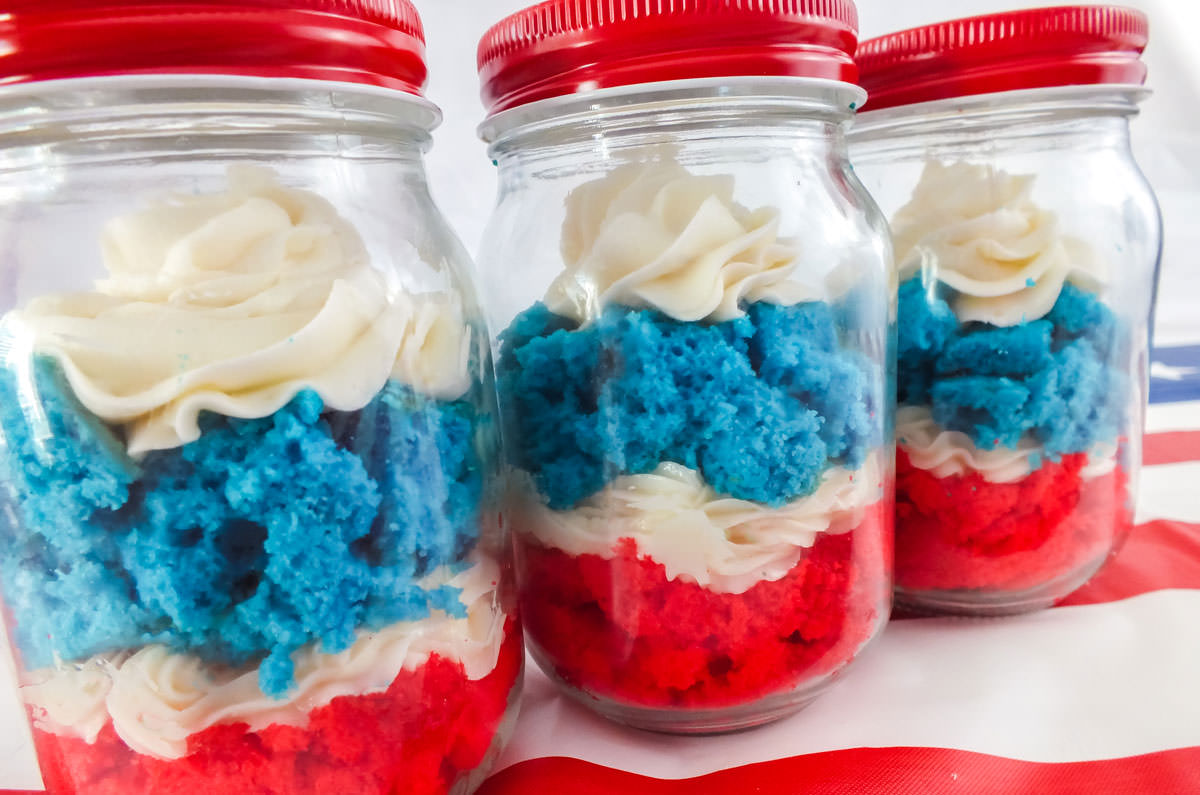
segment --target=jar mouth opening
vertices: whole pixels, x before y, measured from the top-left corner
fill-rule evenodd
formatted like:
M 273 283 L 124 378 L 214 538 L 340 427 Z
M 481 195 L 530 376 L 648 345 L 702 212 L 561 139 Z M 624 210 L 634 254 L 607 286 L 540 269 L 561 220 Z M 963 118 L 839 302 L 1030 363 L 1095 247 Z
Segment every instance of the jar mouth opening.
M 1043 87 L 943 98 L 908 104 L 891 106 L 872 111 L 869 106 L 860 113 L 850 133 L 852 137 L 894 122 L 912 121 L 917 117 L 953 117 L 958 118 L 975 113 L 982 114 L 1027 106 L 1057 105 L 1064 110 L 1075 109 L 1129 115 L 1137 113 L 1137 105 L 1153 94 L 1152 90 L 1144 86 L 1125 83 Z M 1071 103 L 1064 107 L 1063 102 Z
M 294 106 L 299 112 L 310 106 L 303 98 L 319 95 L 330 98 L 330 105 L 345 105 L 348 110 L 390 117 L 397 128 L 408 127 L 427 134 L 437 128 L 444 118 L 439 107 L 423 97 L 397 90 L 353 82 L 341 82 L 301 78 L 271 78 L 217 74 L 188 74 L 119 75 L 71 78 L 4 85 L 0 85 L 0 112 L 29 98 L 41 105 L 75 93 L 92 95 L 75 107 L 92 106 L 101 112 L 108 104 L 102 100 L 105 92 L 129 92 L 139 94 L 135 101 L 168 104 L 202 103 L 215 105 L 264 104 L 278 103 L 281 107 Z M 211 96 L 201 96 L 211 91 Z
M 799 113 L 807 111 L 819 115 L 849 119 L 868 98 L 864 89 L 851 83 L 823 78 L 772 76 L 738 77 L 677 80 L 613 87 L 543 99 L 496 113 L 488 117 L 477 129 L 479 137 L 490 145 L 519 131 L 568 124 L 599 115 L 633 114 L 666 110 L 682 110 L 703 104 L 732 103 L 789 105 Z

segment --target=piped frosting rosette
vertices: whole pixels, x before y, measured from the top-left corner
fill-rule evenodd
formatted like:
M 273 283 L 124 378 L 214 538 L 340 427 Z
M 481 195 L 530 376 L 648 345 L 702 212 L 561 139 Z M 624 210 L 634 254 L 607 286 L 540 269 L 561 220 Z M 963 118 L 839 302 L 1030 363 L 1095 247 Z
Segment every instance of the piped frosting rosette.
M 619 614 L 617 603 L 650 604 L 669 591 L 695 599 L 683 624 L 721 639 L 719 652 L 736 662 L 718 676 L 691 673 L 693 705 L 743 700 L 794 681 L 803 665 L 788 659 L 771 683 L 747 670 L 742 657 L 765 646 L 772 630 L 788 637 L 794 629 L 767 628 L 735 649 L 716 612 L 706 628 L 704 599 L 743 603 L 760 599 L 764 588 L 804 590 L 803 579 L 827 576 L 826 565 L 843 567 L 824 582 L 840 595 L 828 609 L 845 611 L 851 531 L 872 532 L 884 489 L 875 413 L 880 397 L 878 370 L 867 358 L 843 345 L 826 289 L 803 282 L 804 259 L 798 242 L 780 236 L 781 214 L 771 206 L 750 210 L 736 202 L 734 176 L 693 174 L 670 154 L 657 153 L 649 162 L 625 164 L 569 193 L 562 239 L 563 269 L 541 301 L 517 316 L 501 336 L 499 384 L 509 432 L 512 513 L 524 583 L 522 597 L 530 640 L 573 685 L 649 704 L 679 689 L 651 679 L 676 663 L 680 649 L 697 639 L 654 637 Z M 622 651 L 563 639 L 612 635 L 627 632 L 633 645 Z M 611 606 L 598 628 L 571 625 L 592 601 Z M 613 590 L 611 594 L 585 593 L 589 581 Z M 648 566 L 640 582 L 622 567 Z M 835 564 L 827 550 L 837 545 L 845 556 Z M 626 686 L 596 680 L 627 675 Z M 814 641 L 812 659 L 830 650 Z
M 1004 547 L 1033 549 L 1049 542 L 1044 528 L 1056 524 L 1065 535 L 1112 538 L 1113 527 L 1082 534 L 1073 517 L 1092 514 L 1088 521 L 1112 524 L 1115 511 L 1085 511 L 1083 502 L 1121 503 L 1124 476 L 1116 472 L 1129 389 L 1122 362 L 1120 322 L 1101 297 L 1108 279 L 1106 265 L 1085 242 L 1064 232 L 1058 216 L 1034 201 L 1036 179 L 981 165 L 929 161 L 910 201 L 893 216 L 893 235 L 900 276 L 898 391 L 898 584 L 917 588 L 908 575 L 917 526 L 941 532 L 959 546 L 978 544 L 996 558 Z M 1073 494 L 1080 510 L 1060 510 L 1056 521 L 1033 513 L 1016 522 L 1018 503 L 1036 502 L 1051 480 L 1059 493 Z M 973 518 L 951 515 L 957 509 L 940 501 L 951 487 L 963 486 L 962 502 L 978 506 Z M 1025 562 L 1034 579 L 1053 580 L 1080 561 L 1060 557 L 1046 570 Z M 948 571 L 943 587 L 999 587 L 1000 580 L 957 575 Z M 1085 555 L 1102 557 L 1105 551 L 1090 543 Z M 923 555 L 934 556 L 931 546 L 922 545 Z M 940 492 L 926 482 L 943 482 Z M 1022 587 L 1039 584 L 1022 578 Z
M 480 545 L 484 466 L 478 450 L 489 426 L 475 408 L 474 331 L 451 294 L 411 292 L 371 264 L 365 242 L 333 206 L 313 193 L 285 186 L 266 168 L 232 167 L 225 193 L 175 196 L 107 224 L 101 237 L 106 273 L 91 292 L 43 295 L 4 317 L 0 464 L 14 510 L 4 524 L 0 576 L 23 663 L 22 691 L 40 731 L 72 747 L 75 772 L 124 746 L 137 754 L 124 779 L 131 792 L 141 786 L 129 778 L 193 753 L 197 738 L 235 726 L 266 739 L 334 709 L 378 711 L 415 695 L 396 688 L 430 666 L 448 666 L 482 707 L 476 731 L 485 753 L 505 709 L 516 669 L 493 681 L 510 628 L 499 597 L 499 571 Z M 325 737 L 274 756 L 279 775 L 306 754 L 338 753 Z M 442 695 L 402 707 L 437 726 Z M 230 760 L 253 746 L 239 741 L 226 749 Z M 196 761 L 197 782 L 218 774 Z M 460 742 L 448 735 L 420 742 Z
M 568 195 L 561 249 L 566 268 L 549 289 L 544 303 L 554 313 L 583 324 L 595 318 L 607 304 L 656 309 L 680 321 L 727 321 L 743 316 L 743 305 L 760 301 L 787 306 L 819 297 L 818 293 L 795 278 L 800 256 L 793 242 L 779 239 L 779 212 L 769 207 L 750 212 L 733 202 L 734 177 L 693 175 L 672 158 L 648 164 L 629 164 L 616 168 L 603 178 L 583 184 Z
M 1002 328 L 1042 318 L 1052 309 L 1067 281 L 1093 293 L 1107 282 L 1106 267 L 1084 240 L 1062 233 L 1057 215 L 1032 201 L 1035 175 L 1015 175 L 992 167 L 961 162 L 946 164 L 933 159 L 928 162 L 909 202 L 897 211 L 892 219 L 894 254 L 903 281 L 922 269 L 930 272 L 953 293 L 951 305 L 960 323 L 979 321 Z
M 36 352 L 56 359 L 76 396 L 98 417 L 123 428 L 131 455 L 176 447 L 199 438 L 198 417 L 204 410 L 231 418 L 269 417 L 305 388 L 317 392 L 331 411 L 355 411 L 365 406 L 391 377 L 434 397 L 455 400 L 467 392 L 470 336 L 457 303 L 446 294 L 411 295 L 372 267 L 360 236 L 331 204 L 313 193 L 282 187 L 268 169 L 236 166 L 230 170 L 230 191 L 219 195 L 179 196 L 108 223 L 101 239 L 108 276 L 98 281 L 94 292 L 45 295 L 7 318 L 20 326 Z

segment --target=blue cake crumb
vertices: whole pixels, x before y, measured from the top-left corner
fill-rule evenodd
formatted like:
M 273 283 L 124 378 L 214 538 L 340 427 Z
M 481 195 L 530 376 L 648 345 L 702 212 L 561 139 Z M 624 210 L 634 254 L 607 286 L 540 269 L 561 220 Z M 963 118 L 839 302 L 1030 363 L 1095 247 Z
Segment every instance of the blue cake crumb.
M 959 373 L 968 373 L 978 376 L 1025 378 L 1054 366 L 1051 351 L 1051 322 L 1044 320 L 1037 320 L 1012 327 L 1000 328 L 983 327 L 968 334 L 955 336 L 946 343 L 934 364 L 938 378 Z
M 425 398 L 397 382 L 389 382 L 378 398 L 360 412 L 333 414 L 334 437 L 363 461 L 370 479 L 380 486 L 381 501 L 368 533 L 355 542 L 355 552 L 374 566 L 377 576 L 372 597 L 366 605 L 367 624 L 381 626 L 411 617 L 413 609 L 406 605 L 405 582 L 428 575 L 437 566 L 464 559 L 473 548 L 479 533 L 479 506 L 484 483 L 481 458 L 476 452 L 476 437 L 482 434 L 485 420 L 468 401 L 441 403 Z
M 958 324 L 947 302 L 915 277 L 900 286 L 898 387 L 900 403 L 931 406 L 935 421 L 947 428 L 967 433 L 980 448 L 1014 447 L 1025 434 L 1032 433 L 1045 447 L 1049 457 L 1087 451 L 1097 443 L 1118 437 L 1129 387 L 1127 376 L 1113 363 L 1117 331 L 1117 318 L 1096 296 L 1066 283 L 1052 309 L 1044 318 L 1001 329 L 984 323 Z
M 498 380 L 512 433 L 507 449 L 515 465 L 530 472 L 552 509 L 568 509 L 621 475 L 648 473 L 667 460 L 699 470 L 716 492 L 777 507 L 812 492 L 831 462 L 857 467 L 874 441 L 878 374 L 865 356 L 838 347 L 835 318 L 828 304 L 814 302 L 785 307 L 760 302 L 750 306 L 742 318 L 711 324 L 681 322 L 655 311 L 611 305 L 592 323 L 582 329 L 538 303 L 519 315 L 501 336 Z
M 83 519 L 98 512 L 119 510 L 127 501 L 130 487 L 140 474 L 139 468 L 126 456 L 122 442 L 102 423 L 95 422 L 90 413 L 77 413 L 79 407 L 61 370 L 41 360 L 33 360 L 17 371 L 6 371 L 0 389 L 0 421 L 5 429 L 16 418 L 20 419 L 21 433 L 4 433 L 5 455 L 0 457 L 0 474 L 9 479 L 16 477 L 27 483 L 36 498 L 54 492 L 55 500 L 36 499 L 22 507 L 31 511 L 30 516 L 41 525 L 51 520 L 43 511 L 53 514 L 69 508 L 74 519 Z
M 212 661 L 239 664 L 261 660 L 260 685 L 265 693 L 280 695 L 292 684 L 291 652 L 316 640 L 331 654 L 348 647 L 359 627 L 377 629 L 396 621 L 422 619 L 434 609 L 465 616 L 456 588 L 422 589 L 416 581 L 439 565 L 459 566 L 477 537 L 483 473 L 474 443 L 478 417 L 469 402 L 438 403 L 392 382 L 361 412 L 324 412 L 320 396 L 307 390 L 271 417 L 247 421 L 204 414 L 200 439 L 179 449 L 150 453 L 137 467 L 112 432 L 75 399 L 54 361 L 39 357 L 31 362 L 37 391 L 31 392 L 11 370 L 0 371 L 0 421 L 5 443 L 0 459 L 9 503 L 0 524 L 0 570 L 7 604 L 17 617 L 16 638 L 26 666 L 34 668 L 149 643 L 162 643 Z
M 823 302 L 810 302 L 787 307 L 764 303 L 753 304 L 748 312 L 756 328 L 751 347 L 751 359 L 761 378 L 785 396 L 810 408 L 821 418 L 819 436 L 826 446 L 826 458 L 856 467 L 862 462 L 873 430 L 871 416 L 876 407 L 868 376 L 874 368 L 863 355 L 838 347 L 835 314 L 830 305 Z
M 933 384 L 937 359 L 957 328 L 958 322 L 948 303 L 937 297 L 920 277 L 914 277 L 901 284 L 898 291 L 898 316 L 902 321 L 898 324 L 897 345 L 898 366 L 897 375 L 897 398 L 901 404 L 923 404 L 928 402 L 928 394 Z

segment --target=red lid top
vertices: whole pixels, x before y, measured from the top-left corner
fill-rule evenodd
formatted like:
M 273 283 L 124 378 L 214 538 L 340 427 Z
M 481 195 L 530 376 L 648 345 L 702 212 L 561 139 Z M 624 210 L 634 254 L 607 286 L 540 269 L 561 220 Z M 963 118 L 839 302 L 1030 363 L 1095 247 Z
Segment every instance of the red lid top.
M 860 71 L 860 84 L 868 90 L 870 110 L 954 97 L 1053 86 L 1124 83 L 1138 85 L 1145 81 L 1146 68 L 1139 56 L 1147 44 L 1148 26 L 1147 16 L 1136 10 L 1114 6 L 1067 6 L 1033 9 L 961 19 L 903 31 L 862 42 L 856 57 Z
M 659 81 L 734 76 L 803 76 L 854 82 L 858 73 L 852 59 L 857 39 L 857 13 L 853 0 L 671 0 L 549 0 L 505 18 L 487 32 L 479 44 L 478 61 L 484 103 L 492 113 L 537 100 L 591 90 Z
M 148 74 L 212 74 L 299 78 L 353 82 L 397 89 L 419 95 L 427 75 L 423 32 L 417 12 L 408 0 L 8 0 L 0 17 L 0 84 L 107 75 Z

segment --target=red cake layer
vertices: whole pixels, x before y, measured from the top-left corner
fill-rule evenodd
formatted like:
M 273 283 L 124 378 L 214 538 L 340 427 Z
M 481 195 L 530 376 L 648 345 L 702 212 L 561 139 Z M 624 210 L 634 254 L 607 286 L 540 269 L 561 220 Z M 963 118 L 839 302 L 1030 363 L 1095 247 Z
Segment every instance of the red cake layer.
M 273 726 L 251 733 L 245 724 L 218 725 L 190 738 L 188 755 L 172 762 L 141 755 L 128 748 L 108 724 L 94 744 L 35 730 L 35 740 L 46 787 L 54 795 L 283 795 L 441 795 L 480 764 L 493 743 L 523 662 L 521 636 L 510 619 L 496 669 L 479 681 L 467 680 L 462 664 L 435 655 L 415 671 L 401 671 L 385 693 L 340 697 L 311 713 L 308 727 Z
M 913 466 L 904 450 L 897 450 L 896 531 L 896 585 L 911 591 L 982 589 L 997 592 L 1018 592 L 1044 585 L 1081 570 L 1103 558 L 1132 525 L 1125 472 L 1118 467 L 1106 475 L 1085 481 L 1079 473 L 1089 460 L 1086 454 L 1065 455 L 1060 461 L 1047 461 L 1020 481 L 1012 483 L 991 483 L 976 472 L 942 478 Z
M 859 525 L 850 532 L 820 534 L 815 544 L 782 580 L 758 583 L 742 594 L 718 593 L 693 583 L 667 579 L 663 564 L 639 555 L 634 540 L 621 539 L 613 560 L 590 554 L 575 556 L 544 546 L 525 533 L 517 533 L 522 615 L 530 641 L 546 654 L 561 679 L 587 693 L 639 706 L 717 708 L 748 703 L 766 695 L 794 689 L 842 667 L 873 634 L 887 614 L 890 561 L 890 504 L 883 501 L 871 507 Z

